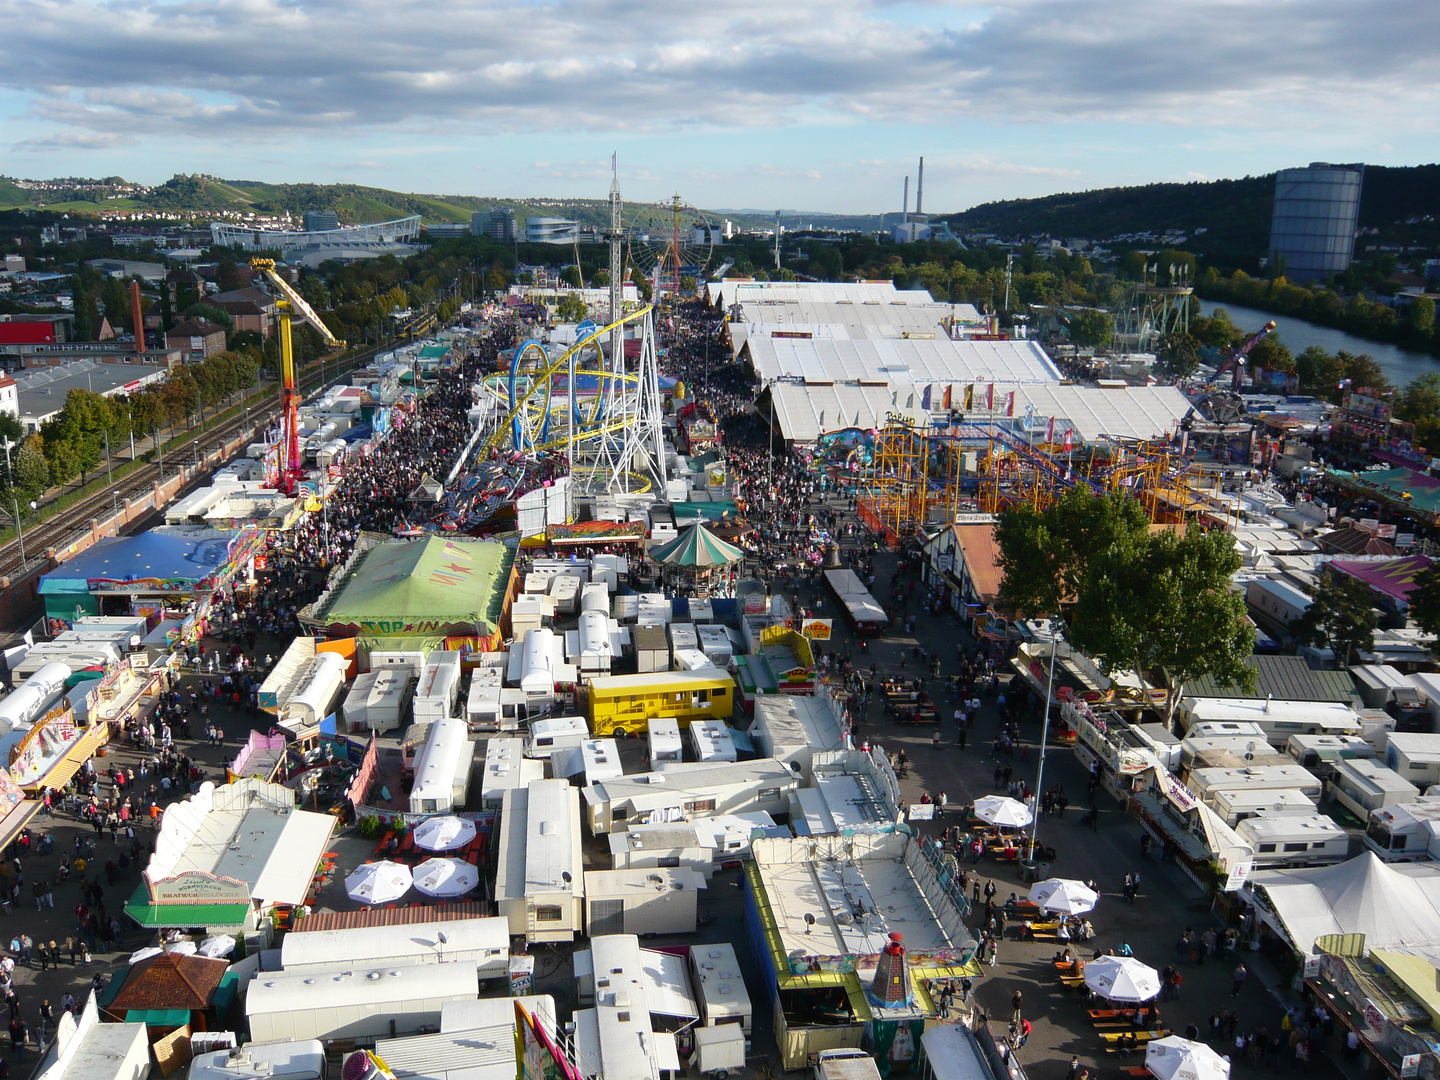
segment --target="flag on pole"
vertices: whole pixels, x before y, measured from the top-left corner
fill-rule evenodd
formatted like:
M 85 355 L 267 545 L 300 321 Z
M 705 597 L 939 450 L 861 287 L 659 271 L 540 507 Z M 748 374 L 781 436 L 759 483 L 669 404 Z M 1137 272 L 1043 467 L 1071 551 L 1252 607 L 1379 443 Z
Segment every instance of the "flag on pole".
M 1033 432 L 1035 425 L 1035 411 L 1033 403 L 1029 403 L 1026 407 L 1023 425 L 1024 430 L 1028 433 Z
M 926 386 L 923 392 L 921 406 L 923 411 L 929 412 L 931 408 L 931 404 L 933 384 Z
M 908 397 L 906 409 L 909 410 L 914 408 L 915 398 L 912 390 Z
M 1063 448 L 1064 452 L 1069 453 L 1073 451 L 1073 429 L 1067 429 L 1063 438 Z
M 965 388 L 963 401 L 964 401 L 963 407 L 964 411 L 968 412 L 973 410 L 974 388 L 974 384 L 970 384 Z
M 952 386 L 947 385 L 943 393 L 942 408 L 947 411 L 952 408 Z
M 994 411 L 994 383 L 987 384 L 986 397 L 986 411 Z
M 1007 394 L 1006 414 L 1009 418 L 1014 416 L 1015 399 L 1016 395 L 1014 390 Z
M 1045 443 L 1049 445 L 1054 443 L 1055 425 L 1055 419 L 1051 416 L 1047 421 L 1045 432 Z

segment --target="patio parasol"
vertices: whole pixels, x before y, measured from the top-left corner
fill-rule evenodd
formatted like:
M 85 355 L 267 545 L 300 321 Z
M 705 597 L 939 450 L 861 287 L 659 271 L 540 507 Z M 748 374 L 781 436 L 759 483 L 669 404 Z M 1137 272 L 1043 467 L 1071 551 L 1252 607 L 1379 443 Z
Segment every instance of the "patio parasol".
M 348 896 L 353 900 L 372 905 L 389 903 L 399 899 L 408 891 L 413 882 L 411 871 L 408 867 L 387 860 L 360 866 L 346 877 L 345 882 Z
M 1045 911 L 1073 915 L 1091 911 L 1099 900 L 1097 894 L 1082 882 L 1069 879 L 1052 878 L 1036 883 L 1029 892 L 1029 899 Z
M 460 896 L 476 888 L 479 883 L 479 871 L 475 866 L 462 860 L 446 858 L 432 858 L 416 866 L 413 875 L 415 888 L 425 895 L 444 898 Z
M 1230 1073 L 1230 1063 L 1208 1045 L 1173 1036 L 1150 1041 L 1146 1048 L 1145 1067 L 1159 1080 L 1228 1080 Z
M 463 819 L 453 815 L 445 815 L 428 819 L 416 827 L 413 832 L 413 841 L 417 847 L 427 850 L 437 851 L 452 850 L 464 847 L 476 837 L 476 827 L 473 821 Z
M 992 795 L 979 798 L 975 803 L 975 813 L 978 818 L 988 824 L 1003 828 L 1023 828 L 1033 821 L 1033 814 L 1024 804 L 1013 798 Z
M 1154 969 L 1131 957 L 1103 956 L 1087 963 L 1084 970 L 1084 982 L 1090 989 L 1101 996 L 1113 1001 L 1132 1002 L 1144 1002 L 1157 998 L 1161 989 L 1159 973 Z

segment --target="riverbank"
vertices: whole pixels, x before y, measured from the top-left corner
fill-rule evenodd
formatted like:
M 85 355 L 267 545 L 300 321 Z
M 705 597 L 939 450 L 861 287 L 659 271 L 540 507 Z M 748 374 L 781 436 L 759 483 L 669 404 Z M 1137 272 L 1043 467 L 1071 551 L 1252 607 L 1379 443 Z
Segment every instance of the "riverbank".
M 1357 297 L 1347 298 L 1325 289 L 1314 290 L 1291 284 L 1247 277 L 1238 273 L 1230 279 L 1217 279 L 1212 275 L 1204 276 L 1195 285 L 1195 296 L 1226 307 L 1241 306 L 1341 332 L 1370 345 L 1387 345 L 1406 351 L 1440 357 L 1440 337 L 1436 336 L 1433 326 L 1421 330 L 1410 325 L 1393 308 Z
M 1273 319 L 1277 325 L 1276 334 L 1295 356 L 1311 346 L 1317 346 L 1332 354 L 1343 351 L 1355 354 L 1367 354 L 1377 363 L 1394 386 L 1403 387 L 1422 374 L 1440 372 L 1440 362 L 1426 353 L 1407 349 L 1391 344 L 1371 341 L 1334 328 L 1317 325 L 1309 321 L 1227 301 L 1206 298 L 1201 300 L 1201 314 L 1209 317 L 1217 307 L 1224 307 L 1234 324 L 1247 332 L 1257 330 L 1267 321 Z

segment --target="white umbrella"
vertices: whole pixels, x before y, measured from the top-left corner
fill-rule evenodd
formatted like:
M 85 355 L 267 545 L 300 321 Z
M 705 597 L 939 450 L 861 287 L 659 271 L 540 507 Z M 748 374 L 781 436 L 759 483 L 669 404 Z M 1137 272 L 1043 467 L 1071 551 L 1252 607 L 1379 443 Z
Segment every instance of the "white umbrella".
M 986 823 L 1003 828 L 1022 828 L 1033 821 L 1033 816 L 1023 803 L 1012 798 L 992 795 L 975 800 L 975 815 Z
M 158 946 L 147 946 L 131 954 L 129 958 L 128 963 L 132 965 L 139 963 L 152 957 L 160 955 L 164 950 Z
M 1230 1063 L 1208 1045 L 1174 1036 L 1167 1037 L 1147 1043 L 1145 1066 L 1159 1080 L 1228 1080 L 1230 1073 Z
M 165 951 L 182 955 L 195 955 L 198 950 L 197 944 L 191 940 L 185 939 L 165 946 Z
M 414 884 L 417 890 L 427 895 L 437 897 L 455 897 L 469 892 L 479 885 L 479 872 L 476 866 L 462 860 L 446 858 L 432 858 L 416 866 L 414 872 Z
M 428 819 L 414 829 L 413 839 L 416 846 L 426 850 L 440 851 L 458 849 L 470 843 L 476 837 L 476 827 L 473 821 L 452 815 L 447 815 Z
M 1082 882 L 1069 879 L 1051 878 L 1035 884 L 1030 891 L 1029 899 L 1045 911 L 1074 915 L 1091 911 L 1099 900 L 1097 894 Z
M 211 958 L 223 958 L 233 953 L 235 946 L 235 938 L 228 936 L 216 936 L 205 939 L 199 946 L 199 954 Z
M 409 867 L 388 861 L 364 864 L 348 875 L 345 881 L 348 896 L 353 900 L 372 905 L 390 903 L 402 897 L 412 885 L 412 875 Z
M 1104 956 L 1098 959 L 1087 962 L 1084 969 L 1084 981 L 1091 990 L 1109 1000 L 1127 1002 L 1144 1002 L 1158 997 L 1161 987 L 1159 972 L 1131 957 Z

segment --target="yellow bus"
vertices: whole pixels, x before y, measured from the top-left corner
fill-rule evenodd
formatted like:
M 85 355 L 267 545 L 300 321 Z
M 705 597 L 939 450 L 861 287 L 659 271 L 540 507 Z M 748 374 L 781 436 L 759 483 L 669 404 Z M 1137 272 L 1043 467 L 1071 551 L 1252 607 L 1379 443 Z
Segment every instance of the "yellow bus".
M 728 720 L 732 714 L 735 697 L 734 680 L 722 671 L 712 670 L 658 672 L 592 678 L 588 684 L 589 717 L 594 738 L 645 734 L 651 719 L 671 716 L 683 727 L 696 720 Z

